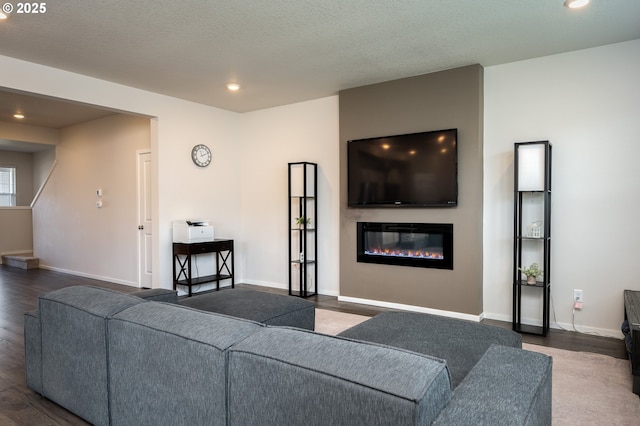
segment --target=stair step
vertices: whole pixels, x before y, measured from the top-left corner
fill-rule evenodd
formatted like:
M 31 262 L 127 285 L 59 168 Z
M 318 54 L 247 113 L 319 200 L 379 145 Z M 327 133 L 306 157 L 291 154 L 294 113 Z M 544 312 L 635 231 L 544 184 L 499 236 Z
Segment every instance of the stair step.
M 2 264 L 23 269 L 35 269 L 39 268 L 39 258 L 28 255 L 2 255 Z

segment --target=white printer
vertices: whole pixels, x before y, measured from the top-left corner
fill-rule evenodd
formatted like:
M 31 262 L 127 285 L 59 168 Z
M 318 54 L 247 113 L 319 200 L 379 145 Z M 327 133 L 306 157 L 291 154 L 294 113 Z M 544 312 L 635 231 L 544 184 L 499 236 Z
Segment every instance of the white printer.
M 214 240 L 214 227 L 210 225 L 208 220 L 182 220 L 182 221 L 173 221 L 173 242 L 180 243 L 210 242 Z

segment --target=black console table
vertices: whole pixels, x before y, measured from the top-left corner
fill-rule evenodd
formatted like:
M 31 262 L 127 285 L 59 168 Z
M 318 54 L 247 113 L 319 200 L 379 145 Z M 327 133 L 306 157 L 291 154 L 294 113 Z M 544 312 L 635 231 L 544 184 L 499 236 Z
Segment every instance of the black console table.
M 234 288 L 234 269 L 233 246 L 233 240 L 223 239 L 216 239 L 213 241 L 207 242 L 185 243 L 173 243 L 173 289 L 175 290 L 178 285 L 188 287 L 188 297 L 192 296 L 192 287 L 198 285 L 210 282 L 216 282 L 216 289 L 219 290 L 221 280 L 231 279 L 231 287 Z M 198 277 L 192 277 L 192 256 L 215 253 L 216 274 Z

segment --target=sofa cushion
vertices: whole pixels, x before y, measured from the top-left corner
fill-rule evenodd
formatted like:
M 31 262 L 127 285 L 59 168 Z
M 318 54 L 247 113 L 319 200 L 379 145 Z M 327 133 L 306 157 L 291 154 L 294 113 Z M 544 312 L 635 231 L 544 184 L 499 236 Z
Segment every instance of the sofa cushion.
M 51 292 L 39 298 L 39 314 L 41 331 L 42 381 L 42 394 L 48 398 L 94 424 L 101 425 L 108 424 L 108 377 L 107 370 L 106 317 L 136 304 L 145 303 L 139 298 L 106 289 L 86 286 L 73 286 Z
M 41 339 L 39 313 L 37 310 L 24 313 L 24 333 L 25 355 L 25 367 L 26 383 L 28 387 L 41 394 L 42 394 L 42 368 Z
M 420 313 L 406 312 L 384 312 L 339 334 L 341 336 L 359 340 L 378 343 L 405 349 L 432 356 L 446 360 L 451 373 L 452 384 L 454 388 L 459 384 L 480 359 L 492 344 L 522 348 L 521 336 L 513 331 L 497 327 L 464 320 Z
M 259 322 L 264 324 L 278 326 L 289 326 L 313 330 L 315 323 L 315 306 L 312 302 L 296 297 L 246 289 L 226 289 L 223 290 L 181 299 L 179 304 L 206 311 L 214 312 Z
M 448 402 L 451 395 L 449 375 L 444 361 L 402 350 L 327 336 L 297 329 L 269 327 L 249 337 L 231 348 L 229 355 L 229 425 L 235 426 L 300 424 L 309 425 L 361 425 L 384 424 L 403 425 L 430 424 Z
M 226 420 L 226 351 L 230 346 L 263 328 L 262 324 L 236 318 L 204 312 L 173 304 L 156 302 L 147 302 L 118 313 L 109 319 L 108 326 L 111 419 L 113 425 L 204 424 L 224 424 Z
M 492 345 L 468 375 L 456 389 L 450 404 L 443 411 L 435 424 L 439 426 L 477 425 L 498 426 L 502 425 L 506 426 L 521 425 L 525 426 L 550 425 L 552 421 L 552 358 L 544 354 L 513 348 L 496 345 Z

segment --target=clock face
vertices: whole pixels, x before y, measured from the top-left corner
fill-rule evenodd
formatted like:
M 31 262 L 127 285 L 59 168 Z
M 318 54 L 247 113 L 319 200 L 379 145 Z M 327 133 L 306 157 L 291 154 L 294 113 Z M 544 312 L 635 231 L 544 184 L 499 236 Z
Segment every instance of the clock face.
M 207 146 L 202 144 L 199 144 L 193 147 L 191 157 L 192 155 L 192 160 L 197 166 L 201 167 L 205 167 L 209 165 L 212 161 L 212 157 L 211 150 Z

